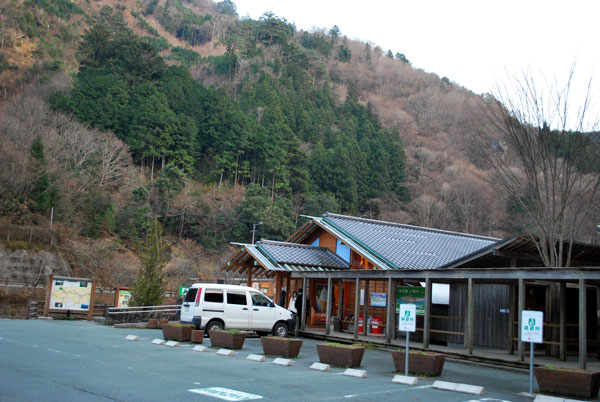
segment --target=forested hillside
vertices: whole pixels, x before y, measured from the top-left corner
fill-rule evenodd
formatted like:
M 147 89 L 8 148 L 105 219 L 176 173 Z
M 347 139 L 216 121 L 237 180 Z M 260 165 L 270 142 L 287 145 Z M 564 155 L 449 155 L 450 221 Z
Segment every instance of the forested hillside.
M 97 1 L 93 0 L 0 0 L 0 88 L 3 94 L 0 115 L 0 148 L 4 159 L 0 177 L 0 215 L 3 223 L 46 225 L 53 207 L 55 223 L 64 240 L 60 246 L 73 266 L 95 275 L 107 272 L 105 286 L 131 281 L 137 245 L 149 229 L 153 218 L 157 216 L 172 244 L 169 273 L 174 284 L 199 274 L 199 267 L 209 272 L 219 263 L 230 241 L 249 241 L 252 224 L 262 222 L 259 236 L 283 240 L 304 221 L 301 215 L 318 215 L 329 211 L 488 235 L 503 235 L 520 228 L 507 219 L 515 211 L 500 203 L 488 181 L 488 165 L 482 149 L 503 147 L 487 124 L 484 109 L 488 100 L 435 75 L 413 68 L 401 49 L 385 51 L 373 44 L 349 40 L 337 26 L 305 33 L 269 12 L 258 20 L 239 19 L 232 1 L 188 0 Z

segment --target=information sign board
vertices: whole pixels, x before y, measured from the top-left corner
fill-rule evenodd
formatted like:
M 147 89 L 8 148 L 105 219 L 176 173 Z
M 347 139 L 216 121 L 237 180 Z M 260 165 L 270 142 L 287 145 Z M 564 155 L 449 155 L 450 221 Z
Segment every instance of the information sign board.
M 527 342 L 538 343 L 543 343 L 543 312 L 539 311 L 523 310 L 521 318 L 521 341 Z
M 185 297 L 189 289 L 189 287 L 180 286 L 179 289 L 179 296 L 181 297 Z
M 407 287 L 397 286 L 396 307 L 396 312 L 399 313 L 400 311 L 400 306 L 407 303 L 410 304 L 415 304 L 417 307 L 417 315 L 424 315 L 425 303 L 425 287 L 415 287 L 405 286 Z
M 67 278 L 56 278 L 51 282 L 50 303 L 49 309 L 62 310 L 80 310 L 89 311 L 90 303 L 92 294 L 92 281 L 87 279 Z
M 125 308 L 129 307 L 129 301 L 131 297 L 131 291 L 129 290 L 119 290 L 118 299 L 118 303 L 117 307 L 121 308 Z
M 387 294 L 386 293 L 376 292 L 371 292 L 370 304 L 374 307 L 386 307 Z
M 400 304 L 399 325 L 399 330 L 409 332 L 416 332 L 416 304 Z

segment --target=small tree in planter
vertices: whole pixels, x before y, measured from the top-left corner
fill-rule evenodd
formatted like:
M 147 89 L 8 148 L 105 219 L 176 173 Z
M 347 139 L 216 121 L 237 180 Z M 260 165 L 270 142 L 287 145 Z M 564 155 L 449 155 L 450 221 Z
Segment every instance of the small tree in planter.
M 163 336 L 165 340 L 173 340 L 183 342 L 189 342 L 191 339 L 191 334 L 195 327 L 193 324 L 188 324 L 173 323 L 162 326 Z
M 552 366 L 547 366 L 543 367 L 536 367 L 534 371 L 541 392 L 553 393 L 568 396 L 587 398 L 596 398 L 598 394 L 600 382 L 600 372 L 590 370 L 565 368 Z
M 439 353 L 419 351 L 409 351 L 409 359 L 408 372 L 416 374 L 423 374 L 429 376 L 437 376 L 441 375 L 445 360 L 445 354 Z M 398 350 L 396 351 L 392 351 L 392 355 L 396 372 L 404 372 L 405 368 L 405 362 L 406 350 Z
M 317 350 L 320 362 L 326 364 L 344 367 L 359 367 L 362 361 L 365 349 L 365 347 L 361 345 L 351 344 L 350 345 L 337 343 L 333 343 L 317 344 Z
M 211 342 L 211 346 L 224 348 L 231 349 L 242 349 L 245 339 L 247 332 L 236 330 L 209 330 L 209 335 Z
M 289 338 L 274 336 L 262 336 L 261 341 L 264 355 L 280 356 L 289 358 L 298 356 L 303 342 L 301 339 Z

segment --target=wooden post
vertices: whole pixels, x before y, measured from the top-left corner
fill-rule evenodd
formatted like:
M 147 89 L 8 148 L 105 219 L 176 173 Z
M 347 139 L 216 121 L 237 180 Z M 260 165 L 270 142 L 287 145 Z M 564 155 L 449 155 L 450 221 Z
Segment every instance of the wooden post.
M 508 353 L 512 355 L 514 354 L 514 344 L 513 340 L 515 332 L 514 329 L 514 323 L 516 316 L 516 299 L 515 284 L 511 283 L 509 287 L 509 312 L 508 319 L 509 323 L 508 328 Z
M 46 294 L 44 310 L 44 317 L 48 317 L 49 315 L 50 304 L 52 288 L 54 279 L 54 277 L 51 273 L 48 278 L 48 281 L 46 289 Z
M 584 278 L 580 278 L 579 281 L 579 369 L 586 369 L 587 340 L 586 335 L 587 326 L 586 315 L 586 286 Z
M 562 362 L 566 360 L 566 296 L 566 283 L 561 281 L 559 289 L 559 304 L 560 308 L 559 313 L 560 317 L 559 318 L 559 358 Z
M 307 287 L 306 289 L 307 283 L 307 278 L 303 276 L 303 283 L 302 304 L 302 308 L 300 321 L 301 323 L 301 329 L 304 330 L 306 325 L 306 299 L 308 296 Z
M 278 270 L 275 274 L 275 302 L 278 306 L 280 301 L 281 296 L 282 278 L 282 272 Z M 281 306 L 284 307 L 285 309 L 285 306 Z
M 517 311 L 518 330 L 517 334 L 518 340 L 518 360 L 523 362 L 524 358 L 524 352 L 523 348 L 524 346 L 521 340 L 521 327 L 522 323 L 521 322 L 522 312 L 525 308 L 525 286 L 523 278 L 519 278 L 518 283 L 518 313 Z
M 431 280 L 427 277 L 425 281 L 426 282 L 425 291 L 425 302 L 424 321 L 423 344 L 423 348 L 429 348 L 430 339 L 431 319 L 431 313 L 432 285 Z
M 473 283 L 473 279 L 469 277 L 468 282 L 468 307 L 467 305 L 468 311 L 468 335 L 467 354 L 473 354 L 474 332 L 474 306 Z
M 252 285 L 252 267 L 248 267 L 248 269 L 247 284 L 245 284 L 249 287 L 253 286 Z
M 286 279 L 286 299 L 284 308 L 288 308 L 287 307 L 289 303 L 289 300 L 291 300 L 292 293 L 291 288 L 291 273 L 288 273 Z
M 365 280 L 364 300 L 363 315 L 363 335 L 367 335 L 368 333 L 368 315 L 369 293 L 369 280 Z
M 93 319 L 94 305 L 96 289 L 96 281 L 94 278 L 92 281 L 92 286 L 90 298 L 90 302 L 88 316 L 88 321 L 92 321 Z
M 358 320 L 360 312 L 360 279 L 357 277 L 355 281 L 355 299 L 354 320 L 354 334 L 353 332 L 354 339 L 358 339 Z
M 598 317 L 598 310 L 600 307 L 600 287 L 596 287 L 595 289 L 596 295 L 596 306 L 595 310 L 596 312 L 595 316 L 596 318 L 595 322 L 596 326 L 596 345 L 597 357 L 599 361 L 600 359 L 600 329 Z
M 119 286 L 118 284 L 115 290 L 114 303 L 114 307 L 120 307 L 118 303 L 119 301 L 120 284 Z
M 327 292 L 326 313 L 325 334 L 328 335 L 330 334 L 331 311 L 332 306 L 331 305 L 332 285 L 332 281 L 331 276 L 328 276 L 327 283 Z
M 394 304 L 392 300 L 392 295 L 393 287 L 392 280 L 391 276 L 388 280 L 387 298 L 386 319 L 386 336 L 385 341 L 388 345 L 391 341 L 394 328 L 393 322 L 394 312 Z
M 343 280 L 339 280 L 338 297 L 338 318 L 340 321 L 344 319 L 343 314 L 343 293 L 344 291 Z
M 467 280 L 467 285 L 465 288 L 465 298 L 464 317 L 463 332 L 464 330 L 463 339 L 463 346 L 466 350 L 468 346 L 468 342 L 469 334 L 468 332 L 469 328 L 468 324 L 469 322 L 469 310 L 468 305 L 469 307 L 468 290 L 468 282 Z

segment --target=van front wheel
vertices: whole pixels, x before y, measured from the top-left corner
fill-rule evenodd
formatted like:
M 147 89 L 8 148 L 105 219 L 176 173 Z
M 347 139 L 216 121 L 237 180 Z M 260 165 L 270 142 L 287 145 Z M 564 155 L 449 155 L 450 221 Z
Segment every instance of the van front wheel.
M 280 322 L 275 325 L 273 329 L 273 333 L 275 336 L 286 337 L 288 334 L 289 330 L 287 324 L 283 323 Z
M 218 321 L 215 320 L 208 323 L 206 328 L 207 332 L 209 332 L 215 330 L 222 330 L 224 327 L 222 322 Z

